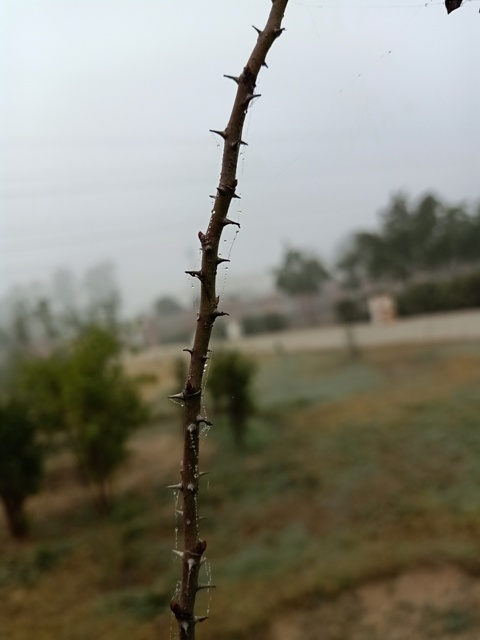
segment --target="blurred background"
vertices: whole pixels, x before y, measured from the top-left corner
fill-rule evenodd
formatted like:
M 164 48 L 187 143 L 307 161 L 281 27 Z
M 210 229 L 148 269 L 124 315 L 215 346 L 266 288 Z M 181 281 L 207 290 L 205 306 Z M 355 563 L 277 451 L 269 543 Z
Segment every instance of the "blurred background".
M 240 200 L 234 200 L 228 216 L 242 225 L 226 227 L 217 284 L 222 308 L 230 314 L 215 324 L 213 351 L 205 375 L 204 412 L 215 425 L 203 433 L 204 465 L 212 471 L 201 487 L 202 532 L 209 544 L 205 575 L 219 588 L 199 595 L 199 609 L 213 618 L 198 629 L 201 638 L 342 639 L 477 637 L 480 629 L 479 533 L 480 425 L 480 85 L 475 63 L 479 55 L 478 0 L 466 0 L 450 16 L 439 2 L 289 1 L 283 34 L 273 48 L 257 85 L 260 94 L 248 113 L 238 172 Z M 0 76 L 5 90 L 0 106 L 0 502 L 0 625 L 9 640 L 173 637 L 174 627 L 167 609 L 181 570 L 170 549 L 182 546 L 177 500 L 164 486 L 177 482 L 181 450 L 181 410 L 166 398 L 183 387 L 198 303 L 198 286 L 184 271 L 200 267 L 199 230 L 206 230 L 221 159 L 221 145 L 209 129 L 225 127 L 235 87 L 222 74 L 238 74 L 266 17 L 268 4 L 245 0 L 109 2 L 5 1 L 0 8 Z

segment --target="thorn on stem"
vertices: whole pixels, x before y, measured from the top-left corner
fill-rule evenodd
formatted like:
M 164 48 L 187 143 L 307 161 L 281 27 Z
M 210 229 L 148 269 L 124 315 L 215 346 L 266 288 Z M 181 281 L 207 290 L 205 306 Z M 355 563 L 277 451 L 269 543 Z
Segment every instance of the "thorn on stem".
M 215 584 L 201 583 L 200 583 L 197 586 L 197 591 L 205 589 L 217 588 Z
M 229 262 L 230 262 L 230 259 L 219 257 L 218 256 L 216 260 L 217 264 L 218 265 L 222 263 Z
M 179 400 L 183 402 L 185 401 L 185 393 L 183 389 L 180 393 L 175 394 L 168 396 L 169 399 L 174 400 Z
M 261 94 L 248 94 L 245 99 L 244 104 L 245 107 L 248 107 L 250 103 L 253 99 L 261 97 Z
M 229 313 L 221 311 L 215 310 L 212 314 L 213 318 L 216 319 L 217 317 L 228 316 L 229 314 Z
M 260 36 L 261 36 L 263 32 L 263 31 L 259 29 L 254 25 L 252 25 L 252 26 L 257 33 L 259 37 Z
M 176 483 L 178 484 L 169 485 L 165 488 L 169 489 L 178 490 L 182 490 L 183 486 L 183 484 L 181 483 Z
M 224 131 L 210 129 L 209 131 L 220 136 L 221 137 L 225 140 L 226 138 L 226 132 Z
M 233 80 L 236 84 L 239 84 L 239 77 L 226 74 L 224 74 L 224 76 L 225 78 Z
M 202 283 L 204 279 L 204 276 L 201 270 L 186 270 L 185 273 L 190 276 L 198 278 Z
M 234 148 L 236 148 L 242 145 L 244 146 L 248 146 L 248 143 L 247 143 L 240 139 L 239 139 L 236 141 L 231 143 L 231 147 Z
M 232 220 L 228 218 L 225 218 L 222 222 L 223 226 L 232 225 L 236 225 L 239 229 L 240 227 L 240 223 Z
M 285 28 L 276 28 L 278 29 L 274 29 L 273 33 L 275 38 L 278 38 L 285 30 Z

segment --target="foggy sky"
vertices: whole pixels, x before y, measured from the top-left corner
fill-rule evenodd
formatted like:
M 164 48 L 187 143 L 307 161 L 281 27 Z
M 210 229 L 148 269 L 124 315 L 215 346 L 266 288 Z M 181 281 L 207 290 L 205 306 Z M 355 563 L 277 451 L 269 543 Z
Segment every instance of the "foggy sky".
M 250 25 L 263 26 L 270 8 L 269 0 L 28 0 L 2 0 L 0 14 L 0 296 L 14 284 L 48 279 L 55 267 L 68 266 L 80 275 L 91 265 L 109 259 L 115 263 L 126 311 L 137 311 L 162 293 L 191 296 L 191 282 L 183 272 L 199 265 L 198 231 L 206 228 L 220 165 L 221 149 L 209 129 L 225 128 L 236 88 L 223 74 L 239 75 L 257 36 Z M 285 17 L 286 32 L 274 44 L 256 87 L 262 96 L 249 111 L 243 138 L 248 142 L 238 170 L 240 201 L 233 201 L 230 217 L 243 225 L 232 246 L 230 228 L 221 252 L 232 259 L 226 285 L 255 280 L 278 263 L 285 245 L 307 248 L 330 260 L 351 231 L 375 227 L 379 211 L 399 189 L 415 198 L 429 190 L 450 202 L 471 201 L 480 197 L 480 20 L 478 0 L 467 1 L 448 17 L 442 2 L 407 0 L 290 0 Z

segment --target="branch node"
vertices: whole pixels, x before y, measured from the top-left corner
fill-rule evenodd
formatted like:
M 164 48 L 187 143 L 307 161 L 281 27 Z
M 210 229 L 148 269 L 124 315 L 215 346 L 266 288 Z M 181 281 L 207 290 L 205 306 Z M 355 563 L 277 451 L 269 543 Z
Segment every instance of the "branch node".
M 212 250 L 212 246 L 209 239 L 208 235 L 205 234 L 201 231 L 198 232 L 198 237 L 200 241 L 201 245 L 202 251 L 207 251 L 207 252 Z
M 191 380 L 187 380 L 187 382 L 185 386 L 184 395 L 184 399 L 186 399 L 186 397 L 189 397 L 201 394 L 201 389 L 195 389 L 195 388 L 191 382 Z

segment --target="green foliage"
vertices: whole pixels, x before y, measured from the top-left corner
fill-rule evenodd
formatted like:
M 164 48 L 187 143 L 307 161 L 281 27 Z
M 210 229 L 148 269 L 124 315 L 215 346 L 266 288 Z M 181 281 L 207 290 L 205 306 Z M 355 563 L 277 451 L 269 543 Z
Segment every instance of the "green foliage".
M 28 524 L 24 511 L 24 505 L 26 498 L 39 490 L 42 474 L 43 451 L 38 443 L 34 426 L 24 406 L 16 400 L 11 399 L 0 403 L 0 495 L 11 534 L 19 538 L 27 534 L 28 530 Z
M 163 296 L 154 302 L 154 307 L 155 311 L 158 316 L 168 316 L 175 315 L 181 312 L 183 308 L 179 302 L 175 298 L 171 296 Z
M 126 612 L 139 620 L 151 620 L 157 617 L 162 610 L 167 607 L 172 595 L 166 589 L 162 592 L 150 589 L 144 590 L 127 592 L 116 598 L 116 608 L 121 611 Z
M 353 288 L 371 282 L 407 282 L 415 275 L 421 273 L 455 273 L 461 266 L 478 264 L 480 260 L 480 207 L 473 211 L 462 205 L 450 207 L 431 194 L 426 195 L 412 206 L 405 196 L 401 194 L 393 197 L 386 209 L 382 212 L 379 232 L 360 232 L 355 234 L 345 248 L 337 264 L 339 270 L 346 285 Z
M 0 568 L 0 586 L 6 585 L 10 586 L 15 585 L 26 585 L 30 586 L 36 584 L 44 574 L 53 571 L 64 557 L 71 551 L 69 547 L 63 540 L 53 543 L 41 544 L 28 551 L 6 559 L 6 561 Z
M 368 319 L 368 315 L 365 309 L 365 305 L 358 301 L 349 298 L 345 298 L 338 301 L 335 305 L 335 313 L 338 320 L 344 323 L 350 323 L 364 321 Z
M 212 397 L 215 411 L 219 413 L 226 413 L 234 435 L 235 444 L 240 448 L 244 447 L 248 418 L 254 411 L 253 389 L 252 385 L 256 367 L 255 363 L 238 351 L 217 351 L 214 356 L 207 382 L 208 389 Z
M 403 316 L 425 313 L 480 307 L 480 272 L 478 272 L 444 281 L 431 281 L 415 284 L 408 287 L 396 296 L 396 302 L 398 313 Z
M 40 428 L 47 433 L 58 431 L 66 434 L 74 450 L 79 470 L 86 481 L 97 487 L 99 506 L 107 507 L 109 500 L 109 483 L 114 473 L 126 456 L 126 442 L 133 428 L 145 419 L 145 410 L 133 381 L 125 376 L 119 362 L 120 342 L 112 330 L 95 324 L 82 328 L 75 340 L 66 348 L 51 357 L 25 363 L 19 369 L 17 382 L 23 396 Z
M 290 296 L 296 296 L 304 294 L 313 294 L 318 293 L 323 283 L 328 277 L 328 272 L 322 263 L 319 258 L 302 251 L 294 249 L 288 249 L 285 253 L 281 264 L 279 268 L 275 270 L 277 288 Z

